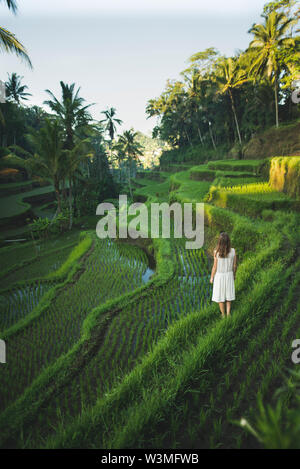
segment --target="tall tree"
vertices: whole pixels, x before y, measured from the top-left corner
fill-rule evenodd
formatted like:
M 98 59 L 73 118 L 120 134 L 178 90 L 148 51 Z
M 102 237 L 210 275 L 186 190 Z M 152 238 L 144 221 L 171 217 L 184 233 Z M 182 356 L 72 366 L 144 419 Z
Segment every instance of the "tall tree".
M 77 142 L 71 150 L 65 150 L 66 157 L 64 160 L 64 173 L 67 177 L 69 182 L 69 198 L 68 196 L 69 204 L 69 229 L 73 228 L 72 227 L 73 221 L 73 192 L 74 182 L 77 175 L 81 173 L 80 168 L 82 163 L 87 160 L 93 158 L 94 154 L 91 148 L 89 139 L 84 139 Z
M 100 112 L 105 115 L 105 119 L 101 120 L 100 123 L 104 123 L 106 124 L 105 129 L 109 134 L 112 142 L 114 138 L 115 133 L 117 129 L 116 128 L 116 124 L 120 125 L 124 122 L 122 120 L 118 119 L 115 117 L 116 113 L 116 109 L 113 107 L 105 111 Z
M 243 84 L 248 81 L 245 70 L 242 69 L 239 62 L 237 58 L 224 58 L 220 63 L 219 61 L 216 71 L 216 80 L 219 86 L 219 92 L 222 94 L 228 94 L 230 100 L 235 124 L 240 145 L 242 143 L 241 133 L 236 110 L 234 97 L 233 90 L 237 88 Z
M 6 88 L 6 94 L 7 98 L 13 101 L 18 105 L 20 105 L 20 101 L 23 100 L 28 100 L 28 96 L 32 96 L 31 94 L 26 92 L 25 90 L 27 90 L 29 86 L 21 84 L 23 77 L 19 76 L 14 72 L 9 76 L 8 74 L 8 80 L 5 84 Z
M 295 22 L 294 18 L 287 18 L 283 13 L 279 13 L 274 9 L 267 15 L 262 15 L 265 20 L 265 24 L 254 24 L 249 31 L 254 37 L 249 46 L 248 52 L 251 59 L 250 72 L 255 78 L 260 77 L 267 77 L 274 87 L 276 122 L 276 126 L 279 127 L 278 96 L 278 83 L 281 70 L 280 67 L 279 54 L 280 48 L 293 46 L 295 42 L 293 38 L 287 36 L 288 31 Z
M 10 53 L 14 53 L 21 58 L 24 59 L 27 64 L 32 68 L 32 64 L 25 48 L 22 44 L 16 37 L 16 36 L 5 28 L 0 26 L 0 50 L 4 50 L 6 52 Z M 0 3 L 5 2 L 10 10 L 16 15 L 17 9 L 17 4 L 16 0 L 0 0 Z
M 117 142 L 112 147 L 111 160 L 113 163 L 117 163 L 119 174 L 119 180 L 120 184 L 122 180 L 122 168 L 123 164 L 126 159 L 126 155 L 124 151 L 123 146 L 121 143 Z
M 75 83 L 68 85 L 62 81 L 60 82 L 62 93 L 62 98 L 60 102 L 51 91 L 47 89 L 46 91 L 51 98 L 52 99 L 44 101 L 44 104 L 48 105 L 53 112 L 60 118 L 64 127 L 66 135 L 65 140 L 65 148 L 71 150 L 74 146 L 74 135 L 76 129 L 87 125 L 92 119 L 87 109 L 93 104 L 83 106 L 85 100 L 79 96 L 80 88 L 75 91 Z
M 131 130 L 125 131 L 119 136 L 118 142 L 127 158 L 128 168 L 128 179 L 130 194 L 132 199 L 131 176 L 132 162 L 135 161 L 136 163 L 139 159 L 139 156 L 143 155 L 143 147 L 137 142 L 136 138 L 138 133 L 133 131 L 133 129 L 129 129 Z
M 117 131 L 116 124 L 120 125 L 124 122 L 122 120 L 118 119 L 115 117 L 116 113 L 116 109 L 112 106 L 111 108 L 105 111 L 100 112 L 105 115 L 105 119 L 101 120 L 100 123 L 104 123 L 105 125 L 105 130 L 109 133 L 110 137 L 110 156 L 112 159 L 112 149 L 115 132 Z
M 197 128 L 198 135 L 202 145 L 204 145 L 204 142 L 201 130 L 200 119 L 200 110 L 204 109 L 201 105 L 201 101 L 203 101 L 205 93 L 205 81 L 197 69 L 193 69 L 191 75 L 192 76 L 185 75 L 186 80 L 188 84 L 187 93 L 188 106 L 191 110 L 192 115 Z
M 57 202 L 57 214 L 61 212 L 61 202 L 62 198 L 61 193 L 61 183 L 66 174 L 65 157 L 63 146 L 63 129 L 60 122 L 57 120 L 46 119 L 45 124 L 43 128 L 28 135 L 28 139 L 35 150 L 34 154 L 30 158 L 26 160 L 26 165 L 30 167 L 33 173 L 51 180 L 54 186 Z

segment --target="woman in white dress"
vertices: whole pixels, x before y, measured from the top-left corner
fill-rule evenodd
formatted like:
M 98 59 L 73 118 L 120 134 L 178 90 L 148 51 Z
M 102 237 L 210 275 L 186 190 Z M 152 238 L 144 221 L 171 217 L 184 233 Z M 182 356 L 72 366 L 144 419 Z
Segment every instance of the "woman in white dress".
M 225 318 L 225 303 L 226 305 L 226 312 L 227 316 L 230 316 L 231 306 L 231 301 L 235 300 L 235 284 L 234 284 L 237 266 L 237 259 L 235 249 L 231 247 L 231 243 L 229 235 L 225 232 L 222 232 L 219 237 L 218 243 L 216 248 L 214 251 L 214 263 L 212 269 L 210 281 L 213 285 L 212 301 L 219 303 L 220 310 L 223 318 Z

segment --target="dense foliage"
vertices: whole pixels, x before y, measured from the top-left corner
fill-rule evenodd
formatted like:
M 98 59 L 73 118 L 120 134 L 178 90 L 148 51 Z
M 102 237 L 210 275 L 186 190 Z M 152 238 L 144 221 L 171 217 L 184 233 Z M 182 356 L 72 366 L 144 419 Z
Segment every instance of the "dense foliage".
M 265 6 L 261 24 L 254 24 L 249 31 L 252 37 L 248 48 L 244 51 L 239 51 L 234 57 L 225 57 L 213 47 L 196 53 L 189 58 L 189 67 L 183 71 L 181 80 L 169 80 L 162 94 L 157 98 L 149 100 L 147 110 L 148 116 L 158 116 L 159 123 L 154 129 L 153 134 L 170 143 L 174 148 L 190 146 L 192 151 L 196 144 L 199 157 L 193 159 L 201 162 L 201 155 L 212 154 L 219 157 L 236 144 L 235 152 L 237 156 L 243 145 L 255 134 L 273 125 L 299 118 L 299 106 L 291 101 L 292 82 L 300 77 L 300 38 L 297 28 L 300 13 L 293 0 L 283 0 L 278 2 L 270 3 Z M 164 160 L 177 161 L 176 156 L 166 153 Z

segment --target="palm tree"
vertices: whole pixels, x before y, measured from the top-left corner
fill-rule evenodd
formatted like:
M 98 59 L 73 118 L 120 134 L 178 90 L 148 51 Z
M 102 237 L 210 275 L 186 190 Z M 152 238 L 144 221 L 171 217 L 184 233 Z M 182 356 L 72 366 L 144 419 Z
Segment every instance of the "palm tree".
M 28 65 L 32 68 L 32 65 L 27 52 L 25 48 L 21 43 L 15 36 L 15 35 L 6 29 L 0 26 L 0 49 L 10 53 L 14 53 L 18 56 L 26 61 Z M 16 14 L 17 10 L 17 4 L 16 0 L 4 0 L 7 6 L 12 12 Z M 1 3 L 3 0 L 0 0 Z
M 26 160 L 26 164 L 31 168 L 32 172 L 38 175 L 51 180 L 54 186 L 57 202 L 57 210 L 56 215 L 61 212 L 61 181 L 66 177 L 65 154 L 63 147 L 63 130 L 59 121 L 57 120 L 45 119 L 45 126 L 39 130 L 27 136 L 29 141 L 35 150 L 35 153 L 30 158 Z
M 25 92 L 25 90 L 29 88 L 28 87 L 27 85 L 22 85 L 21 82 L 23 78 L 14 72 L 9 76 L 8 74 L 8 80 L 5 84 L 6 88 L 6 95 L 7 97 L 12 99 L 18 105 L 20 105 L 20 101 L 23 100 L 28 100 L 27 96 L 33 96 L 29 93 Z
M 121 184 L 122 178 L 122 164 L 126 159 L 126 155 L 124 151 L 122 143 L 116 142 L 112 147 L 111 160 L 114 164 L 116 162 L 118 166 L 119 174 L 119 181 Z
M 92 120 L 91 116 L 88 111 L 88 108 L 94 104 L 83 106 L 85 100 L 79 96 L 80 87 L 75 93 L 75 83 L 68 85 L 61 81 L 60 83 L 62 90 L 62 99 L 60 102 L 51 91 L 47 89 L 46 91 L 52 99 L 44 101 L 44 104 L 48 105 L 62 121 L 66 133 L 65 144 L 65 148 L 71 150 L 74 146 L 74 133 L 77 128 L 87 125 L 90 120 Z
M 7 4 L 8 8 L 12 10 L 15 14 L 17 11 L 17 4 L 16 0 L 0 0 L 0 4 L 3 1 Z
M 114 140 L 114 135 L 117 129 L 115 124 L 116 122 L 119 126 L 120 125 L 124 122 L 123 121 L 114 117 L 116 113 L 116 109 L 112 107 L 110 109 L 100 112 L 105 115 L 105 119 L 101 120 L 100 123 L 104 122 L 106 125 L 105 129 L 109 134 L 112 142 L 113 138 Z
M 274 86 L 276 120 L 276 126 L 279 127 L 278 102 L 278 82 L 280 74 L 279 54 L 278 53 L 282 47 L 287 47 L 295 45 L 294 39 L 286 36 L 289 29 L 295 23 L 295 19 L 287 18 L 283 13 L 279 13 L 274 10 L 268 15 L 262 15 L 266 22 L 263 24 L 254 24 L 249 32 L 255 36 L 249 46 L 248 51 L 251 62 L 249 69 L 250 73 L 255 77 L 266 77 Z
M 249 80 L 246 76 L 246 72 L 240 67 L 240 64 L 237 58 L 224 58 L 217 66 L 216 80 L 219 86 L 219 94 L 225 94 L 227 93 L 230 99 L 232 109 L 236 128 L 240 144 L 242 144 L 242 140 L 236 110 L 234 98 L 233 94 L 233 90 L 240 86 Z
M 87 137 L 87 139 L 81 140 L 70 150 L 65 150 L 66 157 L 64 161 L 64 172 L 67 176 L 69 181 L 69 215 L 70 219 L 69 224 L 69 229 L 73 228 L 72 227 L 73 221 L 73 195 L 72 191 L 74 184 L 75 179 L 77 175 L 81 173 L 80 169 L 81 163 L 94 156 L 94 152 L 90 150 L 90 141 Z
M 112 145 L 115 133 L 117 129 L 116 128 L 116 124 L 120 125 L 124 122 L 123 121 L 114 117 L 116 114 L 116 110 L 113 106 L 111 108 L 105 111 L 100 112 L 105 115 L 105 119 L 104 119 L 98 122 L 103 123 L 105 123 L 105 130 L 109 133 L 111 141 L 110 142 L 110 147 L 112 153 Z
M 202 80 L 200 75 L 197 70 L 193 69 L 191 78 L 187 77 L 186 78 L 189 84 L 187 92 L 188 104 L 191 109 L 192 113 L 196 117 L 198 134 L 203 147 L 204 144 L 202 135 L 199 122 L 199 117 L 200 101 L 203 94 Z
M 131 181 L 131 167 L 133 161 L 138 161 L 140 155 L 143 155 L 143 147 L 136 140 L 138 133 L 131 129 L 128 131 L 124 131 L 122 135 L 119 137 L 118 142 L 127 158 L 128 166 L 128 179 L 131 198 L 133 198 L 132 194 Z

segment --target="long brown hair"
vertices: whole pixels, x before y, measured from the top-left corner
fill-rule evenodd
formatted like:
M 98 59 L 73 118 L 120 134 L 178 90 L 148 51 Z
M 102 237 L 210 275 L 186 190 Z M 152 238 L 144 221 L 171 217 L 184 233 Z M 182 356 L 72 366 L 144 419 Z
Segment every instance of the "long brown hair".
M 217 246 L 216 250 L 216 254 L 219 253 L 219 256 L 222 258 L 226 258 L 229 253 L 231 249 L 231 243 L 229 235 L 225 232 L 221 232 L 219 237 Z

